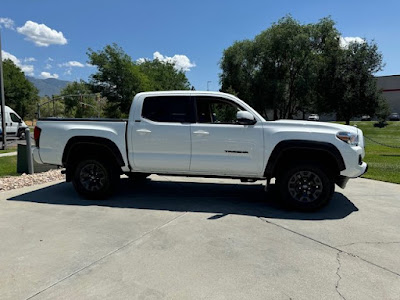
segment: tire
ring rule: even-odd
[[[152,174],[144,173],[130,173],[126,175],[128,176],[130,180],[135,181],[143,181],[151,175]]]
[[[21,140],[25,138],[25,134],[23,130],[22,132],[21,129],[18,133],[17,137]]]
[[[332,197],[334,190],[334,181],[330,173],[318,164],[312,163],[301,163],[291,167],[290,167],[277,178],[277,183],[281,197],[285,205],[293,209],[304,211],[314,211],[326,205]]]
[[[115,168],[111,165],[100,159],[83,159],[76,164],[73,173],[72,182],[77,192],[86,199],[94,199],[99,200],[108,198],[113,192],[118,178],[118,174]]]

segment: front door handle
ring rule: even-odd
[[[209,132],[202,130],[197,130],[199,131],[195,131],[192,133],[199,135],[209,135]]]
[[[142,135],[144,134],[148,134],[151,133],[151,130],[145,129],[139,129],[135,131]]]

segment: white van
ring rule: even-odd
[[[5,118],[6,132],[7,136],[13,137],[17,137],[21,138],[24,134],[25,129],[28,127],[22,119],[14,110],[7,106],[5,106]],[[0,139],[2,139],[2,130],[1,123],[2,117],[0,111]]]

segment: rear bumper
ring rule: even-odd
[[[32,154],[33,158],[37,163],[42,164],[43,164],[42,160],[41,160],[39,152],[39,148],[35,147],[33,147],[32,150]]]

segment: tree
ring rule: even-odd
[[[326,103],[326,110],[336,112],[338,119],[345,120],[346,124],[350,124],[350,119],[354,117],[358,117],[364,114],[374,115],[380,103],[381,91],[378,90],[376,80],[373,75],[382,69],[382,56],[377,50],[377,45],[373,43],[368,44],[365,40],[363,43],[352,43],[346,48],[341,51],[340,58],[334,80],[337,94],[336,101],[331,101]]]
[[[65,114],[77,118],[92,117],[96,117],[102,114],[101,103],[97,100],[90,87],[85,81],[82,80],[78,82],[76,81],[68,84],[61,92],[60,95],[63,98],[65,106]]]
[[[364,113],[373,114],[377,106],[379,93],[372,75],[381,69],[381,56],[378,52],[376,44],[362,43],[354,43],[345,48],[340,45],[340,34],[336,28],[334,21],[329,18],[322,19],[316,24],[301,24],[290,16],[286,16],[251,40],[238,41],[224,51],[220,64],[222,71],[220,78],[223,92],[229,89],[236,91],[241,98],[255,107],[265,117],[268,109],[272,109],[274,113],[273,118],[291,118],[301,112],[304,118],[305,112],[334,112],[347,121],[351,118]]]
[[[139,92],[149,90],[150,86],[149,78],[141,72],[139,67],[134,63],[129,55],[124,52],[122,48],[115,44],[106,46],[101,50],[96,52],[91,49],[88,49],[89,63],[97,67],[97,72],[91,75],[89,83],[92,91],[101,93],[103,97],[106,97],[108,102],[106,109],[108,117],[124,117],[128,115],[130,106],[134,96]]]
[[[6,104],[15,110],[22,118],[29,117],[33,117],[36,109],[35,105],[39,98],[38,91],[31,82],[26,79],[25,75],[20,68],[15,65],[11,60],[7,59],[3,61],[4,88]]]
[[[90,49],[88,51],[89,63],[97,67],[97,72],[91,75],[89,83],[91,90],[96,93],[99,92],[107,99],[106,114],[110,117],[125,117],[128,115],[130,106],[133,99],[136,94],[143,91],[176,90],[186,90],[190,88],[190,84],[184,72],[176,69],[174,64],[157,60],[147,60],[139,63],[133,62],[130,56],[124,52],[122,48],[115,44],[106,46],[101,50],[96,52]]]
[[[186,90],[190,89],[190,84],[184,72],[182,71],[176,70],[174,64],[166,62],[162,62],[157,59],[152,60],[146,60],[138,65],[141,72],[147,76],[150,82],[150,89],[155,91],[170,90]]]

